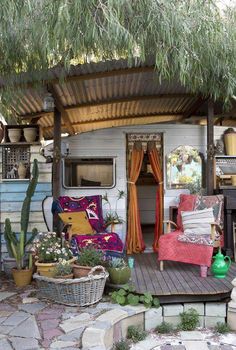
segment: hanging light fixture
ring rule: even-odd
[[[46,112],[50,112],[54,111],[55,104],[54,103],[54,99],[51,93],[48,92],[44,97],[43,102],[43,110]]]

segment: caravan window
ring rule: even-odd
[[[87,188],[110,188],[115,186],[115,158],[95,158],[64,158],[63,175],[63,181],[64,187],[69,188],[76,188],[80,187]]]

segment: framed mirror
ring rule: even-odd
[[[196,149],[191,146],[185,145],[184,146],[180,146],[175,149],[167,155],[167,159],[166,163],[167,167],[167,175],[166,179],[167,183],[167,188],[170,189],[188,188],[190,191],[190,193],[198,193],[201,189],[203,185],[202,183],[203,175],[203,167],[204,159],[202,154]]]

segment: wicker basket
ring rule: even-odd
[[[33,278],[37,281],[37,285],[39,290],[38,295],[39,298],[46,298],[58,303],[73,306],[84,306],[91,305],[98,302],[102,297],[104,290],[106,280],[109,274],[102,266],[95,266],[90,272],[88,276],[80,278],[72,279],[66,279],[68,280],[51,278],[34,274]],[[96,275],[94,274],[97,269],[102,270],[100,274]]]

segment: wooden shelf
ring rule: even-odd
[[[0,144],[0,146],[24,146],[37,145],[41,145],[41,143],[37,141],[38,142],[27,143],[29,142],[16,142],[18,143],[10,142],[4,142]]]
[[[2,178],[2,182],[29,182],[30,179],[29,178],[21,179],[17,178],[13,179]]]

